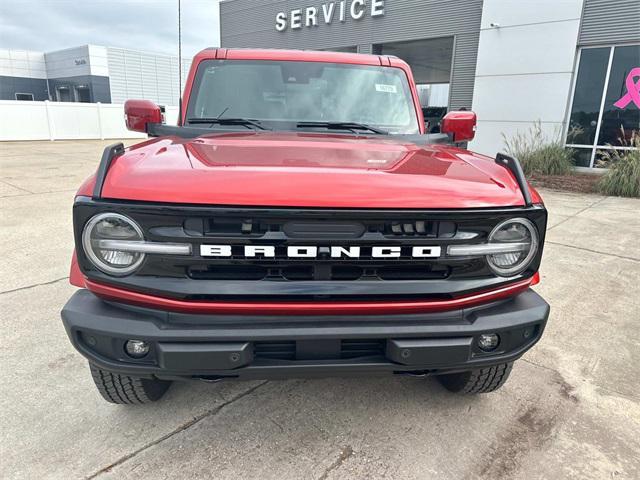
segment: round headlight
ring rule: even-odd
[[[108,240],[133,241],[144,241],[142,230],[133,220],[123,215],[115,213],[102,213],[91,218],[84,227],[82,238],[84,252],[93,264],[100,270],[105,273],[116,276],[122,276],[130,274],[140,266],[144,259],[144,253],[115,249],[108,246]]]
[[[536,254],[538,247],[538,236],[536,228],[532,222],[523,218],[516,218],[507,220],[497,225],[489,235],[489,244],[496,244],[504,243],[511,244],[520,244],[520,249],[506,253],[492,254],[486,257],[488,264],[494,272],[501,276],[512,276],[524,271],[531,262]]]

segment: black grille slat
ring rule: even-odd
[[[444,237],[449,238],[455,234],[456,226],[454,222],[440,221],[432,221],[417,220],[411,221],[393,222],[384,226],[384,234],[401,237],[418,237],[437,238],[442,233]]]
[[[286,360],[295,360],[296,354],[296,348],[295,341],[284,341],[280,342],[254,342],[254,357],[257,358],[269,359]]]
[[[450,221],[432,221],[416,219],[373,223],[338,221],[340,222],[315,220],[303,221],[289,221],[282,219],[270,219],[231,217],[218,217],[214,218],[189,218],[184,220],[183,225],[184,230],[191,236],[218,237],[246,237],[261,238],[271,232],[283,232],[287,238],[340,239],[355,239],[362,238],[367,233],[379,233],[386,236],[397,237],[407,237],[450,238],[454,236],[457,230],[457,225]]]
[[[450,273],[450,269],[445,266],[437,266],[432,268],[425,266],[420,266],[408,265],[406,266],[385,266],[377,268],[376,271],[377,275],[380,279],[389,281],[398,280],[442,279],[447,277]]]
[[[281,268],[281,275],[283,279],[291,281],[295,281],[312,280],[314,277],[314,266],[292,266],[294,267]]]
[[[334,265],[331,270],[331,280],[357,280],[364,275],[364,270],[361,266],[339,265]]]
[[[254,280],[252,281],[262,280],[268,276],[268,268],[256,265],[209,265],[207,266],[197,266],[188,268],[188,273],[191,278],[205,280]]]
[[[220,218],[213,218],[205,219],[203,223],[203,232],[204,236],[260,236],[269,231],[273,231],[272,226],[250,218],[232,217],[224,217]],[[193,225],[198,225],[191,218],[184,222],[185,229],[190,227],[193,232]]]
[[[366,231],[364,224],[359,222],[332,222],[328,221],[324,222],[309,222],[297,221],[295,222],[288,222],[283,225],[282,231],[290,238],[360,238]]]
[[[246,280],[257,281],[261,280],[284,281],[310,281],[314,280],[355,281],[367,278],[385,281],[414,280],[445,279],[451,274],[451,268],[443,265],[415,265],[412,261],[404,264],[380,265],[372,262],[342,265],[313,263],[297,265],[281,265],[277,263],[261,264],[247,264],[239,262],[234,264],[223,264],[188,267],[188,275],[192,278],[198,280]]]
[[[346,359],[383,355],[385,347],[385,339],[373,339],[357,340],[350,339],[348,340],[342,340],[341,345],[341,358]]]
[[[363,357],[379,356],[384,355],[386,339],[349,339],[340,341],[340,359],[351,359]],[[260,359],[285,360],[296,360],[296,341],[260,341],[253,344],[255,358]]]

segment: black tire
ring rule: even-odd
[[[439,381],[448,390],[455,393],[470,394],[488,393],[496,390],[504,385],[508,378],[512,369],[513,363],[512,362],[459,373],[443,375],[438,376]]]
[[[171,381],[154,380],[146,379],[118,374],[101,369],[90,363],[90,368],[93,380],[99,392],[106,401],[116,404],[124,404],[128,405],[137,404],[145,404],[159,400],[165,393],[171,384]]]

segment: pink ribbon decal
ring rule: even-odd
[[[631,70],[626,78],[625,83],[628,92],[613,105],[623,110],[629,103],[633,102],[640,109],[640,67],[636,67]],[[638,78],[637,82],[633,81]]]

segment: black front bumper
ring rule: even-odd
[[[182,378],[273,378],[407,373],[436,374],[457,372],[516,360],[541,338],[549,313],[549,305],[534,291],[528,290],[510,299],[478,307],[447,312],[404,315],[336,316],[246,316],[183,314],[104,302],[85,289],[74,294],[62,310],[62,318],[71,342],[91,362],[104,369],[129,375],[167,379]],[[150,344],[150,352],[144,359],[133,359],[126,354],[124,346],[128,339],[144,340]],[[483,333],[498,333],[501,343],[493,353],[482,352],[477,345],[477,336]]]

